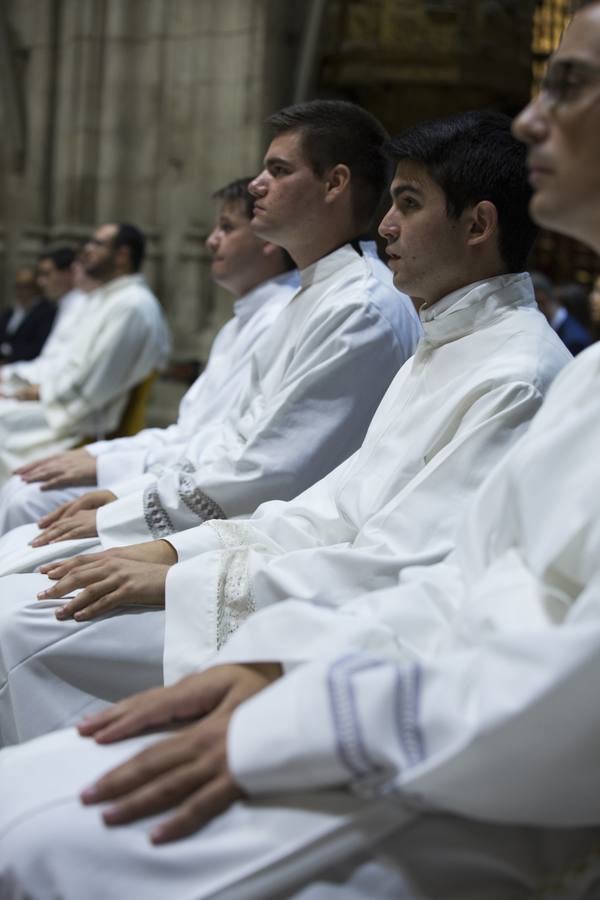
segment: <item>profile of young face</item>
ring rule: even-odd
[[[387,241],[386,252],[396,288],[408,294],[417,308],[434,303],[447,294],[465,285],[465,263],[467,252],[468,210],[456,219],[448,216],[445,193],[421,164],[410,161],[400,161],[390,188],[392,204],[379,226],[379,233]]]
[[[558,49],[550,61],[540,92],[515,120],[513,127],[515,136],[529,145],[528,161],[529,175],[534,192],[530,208],[531,215],[539,224],[592,244],[598,250],[600,242],[600,1],[583,8],[576,14],[568,28]]]
[[[72,288],[72,275],[70,267],[65,270],[57,268],[55,262],[48,258],[39,260],[36,271],[37,277],[37,282],[43,296],[47,299],[57,301]]]
[[[243,202],[226,202],[221,207],[216,217],[215,224],[206,241],[206,245],[212,255],[211,272],[214,281],[238,296],[246,292],[248,285],[256,283],[256,275],[266,243],[254,233]]]
[[[319,221],[324,210],[326,190],[324,181],[315,174],[302,153],[302,135],[297,129],[279,134],[271,143],[265,156],[263,171],[250,183],[249,190],[255,200],[252,227],[256,234],[291,251],[299,237]]]

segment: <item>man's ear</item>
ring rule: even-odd
[[[497,233],[498,223],[498,214],[496,206],[490,201],[482,200],[471,208],[468,212],[468,232],[467,239],[470,246],[480,245],[488,241]]]
[[[114,258],[116,265],[122,270],[132,270],[131,252],[129,246],[122,244],[115,248]]]
[[[324,183],[326,191],[325,202],[330,203],[335,201],[344,191],[348,190],[351,179],[350,169],[344,164],[339,163],[328,171],[324,179]]]

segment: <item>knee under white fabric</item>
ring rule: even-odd
[[[41,491],[39,483],[28,484],[18,476],[13,476],[6,483],[0,491],[0,535],[4,535],[11,530],[24,524],[35,523],[43,516],[53,511],[64,503],[74,499],[91,490],[91,487],[71,487],[47,491]]]
[[[268,900],[294,897],[298,900],[392,900],[465,900],[466,896],[496,900],[525,900],[533,895],[579,900],[596,895],[598,829],[547,831],[541,829],[494,826],[429,811],[409,810],[398,797],[367,801],[340,790],[272,798],[267,802],[239,802],[188,839],[159,847],[151,846],[147,834],[162,815],[111,830],[102,824],[99,807],[83,807],[77,798],[81,790],[109,769],[131,757],[161,736],[151,735],[102,747],[68,729],[0,753],[0,895],[6,900],[82,900],[104,900],[115,893],[147,900]]]
[[[145,608],[127,611],[128,628],[124,631],[122,616],[118,613],[86,623],[56,620],[55,611],[62,601],[36,601],[36,594],[51,583],[45,575],[7,576],[2,582],[3,601],[0,605],[0,746],[17,743],[76,722],[85,714],[138,691],[161,685],[163,681],[162,671],[164,615],[162,610]]]

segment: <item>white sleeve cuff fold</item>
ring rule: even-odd
[[[130,484],[138,484],[135,489],[139,490],[139,479],[144,475],[147,452],[145,449],[134,451],[101,452],[97,459],[97,485],[102,488],[109,488],[113,485],[117,486],[120,491],[117,495],[122,496],[126,493],[131,493]]]
[[[164,538],[170,543],[177,553],[178,557],[178,562],[185,562],[209,551],[223,549],[216,532],[206,523],[196,527],[173,533]]]
[[[228,763],[235,781],[250,795],[256,795],[340,785],[350,782],[350,775],[335,752],[335,739],[324,682],[327,666],[323,664],[297,670],[280,679],[236,709],[229,726],[228,743]]]

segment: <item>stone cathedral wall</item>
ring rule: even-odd
[[[44,243],[85,237],[97,223],[130,219],[150,235],[146,275],[162,301],[173,329],[175,359],[205,358],[216,328],[229,316],[232,302],[210,284],[208,258],[203,243],[214,212],[210,192],[232,178],[257,170],[265,146],[264,116],[297,96],[301,49],[305,49],[311,16],[317,35],[303,96],[337,96],[355,100],[378,114],[391,131],[417,119],[484,105],[514,111],[527,100],[531,78],[531,31],[535,0],[1,0],[0,5],[0,123],[3,139],[0,149],[0,303],[8,301],[15,265],[34,260]]]
[[[208,274],[208,256],[202,244],[214,213],[210,193],[230,179],[256,171],[264,148],[263,117],[290,99],[294,36],[279,0],[4,0],[0,6],[0,123],[5,140],[0,159],[0,299],[10,299],[10,285],[16,263],[33,260],[46,242],[82,238],[99,222],[126,220],[136,222],[149,234],[149,250],[145,273],[161,299],[174,330],[176,356],[204,358],[215,327],[229,316],[231,303],[212,288]]]

